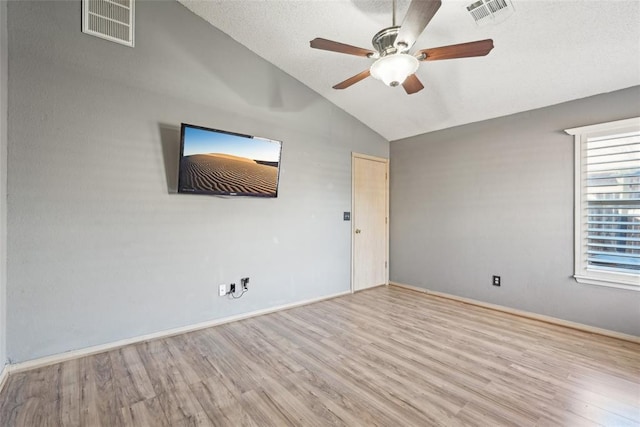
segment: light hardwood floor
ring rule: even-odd
[[[395,287],[380,287],[351,295],[178,336],[143,343],[11,376],[0,397],[0,426],[157,426],[226,425],[233,426],[340,425],[357,426],[504,425],[617,426],[640,425],[640,345],[556,326]]]

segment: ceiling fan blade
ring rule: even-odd
[[[316,38],[310,41],[310,47],[312,48],[325,50],[330,51],[358,56],[368,57],[374,54],[374,52],[370,50],[337,42],[321,38]]]
[[[428,61],[460,58],[480,56],[486,56],[494,47],[492,38],[478,41],[452,45],[420,50],[419,53],[424,54],[422,58],[418,57],[418,59]]]
[[[370,76],[370,70],[368,69],[364,71],[349,78],[344,81],[333,86],[333,89],[343,89],[347,88],[356,83]]]
[[[405,42],[408,48],[412,47],[416,40],[431,20],[441,5],[441,0],[412,0],[398,34],[396,40],[396,44]]]
[[[416,75],[417,74],[412,74],[406,78],[402,85],[408,95],[410,95],[420,91],[420,90],[425,89],[423,85]]]

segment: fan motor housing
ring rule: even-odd
[[[381,57],[392,54],[405,52],[408,51],[410,46],[400,43],[396,44],[396,40],[401,26],[394,26],[392,27],[385,28],[375,34],[372,40],[372,44]]]

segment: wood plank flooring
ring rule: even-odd
[[[640,426],[640,345],[556,326],[395,287],[381,287],[334,299],[165,339],[159,339],[11,376],[0,396],[0,426],[440,426]]]

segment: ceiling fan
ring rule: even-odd
[[[334,86],[333,89],[344,89],[370,76],[382,81],[387,85],[393,87],[402,85],[407,94],[413,94],[425,88],[415,74],[419,66],[420,61],[428,61],[481,56],[487,55],[493,48],[493,40],[489,39],[420,50],[412,54],[408,52],[441,6],[441,0],[412,0],[401,26],[396,26],[395,12],[396,0],[393,0],[393,13],[392,26],[381,30],[373,37],[372,43],[376,51],[371,50],[320,38],[316,38],[309,43],[312,48],[376,59],[370,68],[355,75]]]

